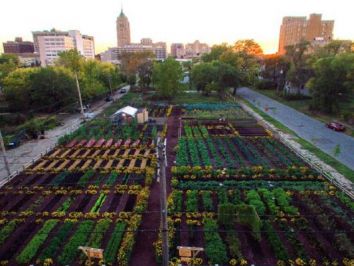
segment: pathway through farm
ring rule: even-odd
[[[147,213],[143,215],[142,223],[139,229],[135,246],[132,253],[131,260],[129,264],[132,265],[150,266],[157,265],[153,243],[157,239],[158,233],[150,230],[159,229],[160,225],[160,213],[158,212],[160,209],[160,186],[158,182],[154,182],[152,186],[148,203]],[[177,144],[178,138],[178,132],[180,109],[173,108],[172,114],[168,119],[167,123],[168,127],[167,134],[167,147],[166,149],[168,166],[166,170],[167,184],[167,194],[171,193],[170,179],[171,181],[171,167],[175,159],[175,155],[174,148]]]

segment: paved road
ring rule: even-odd
[[[57,127],[53,129],[46,132],[45,135],[46,138],[41,140],[35,140],[29,141],[15,149],[9,150],[6,152],[11,172],[22,170],[24,165],[30,162],[35,159],[43,153],[44,154],[47,150],[56,145],[58,138],[64,135],[73,131],[78,128],[82,120],[80,114],[75,114],[67,117],[63,122],[63,126]],[[106,102],[103,100],[94,104],[91,109],[94,117],[100,113],[113,102]],[[7,172],[6,172],[2,156],[0,158],[0,181],[7,177]],[[117,100],[125,94],[121,94],[117,92],[113,97],[114,100]],[[128,91],[130,86],[123,87]]]
[[[310,142],[315,145],[323,151],[332,156],[334,156],[334,151],[339,144],[340,152],[335,158],[353,170],[354,170],[354,138],[344,134],[336,132],[327,128],[324,123],[323,123],[274,100],[268,97],[247,88],[240,88],[237,92],[238,94],[252,103],[264,111],[268,109],[267,113],[274,118],[298,134],[302,138]]]

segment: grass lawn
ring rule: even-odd
[[[311,117],[316,119],[324,123],[327,123],[334,120],[337,120],[344,124],[345,124],[347,129],[345,133],[350,136],[354,136],[354,130],[353,126],[349,125],[344,121],[337,115],[329,115],[317,112],[312,112],[308,110],[308,107],[312,99],[296,100],[289,101],[277,95],[275,90],[264,90],[252,89],[254,90],[277,101],[282,103],[299,111],[306,114]],[[344,111],[354,110],[354,101],[352,101],[352,102],[344,104],[342,104],[343,110]]]
[[[171,102],[173,104],[184,104],[201,103],[205,102],[207,103],[220,102],[223,100],[220,100],[220,99],[216,93],[214,93],[209,96],[205,96],[197,92],[189,93],[184,92],[176,96]]]
[[[268,122],[272,124],[279,129],[284,132],[292,135],[296,137],[294,140],[297,142],[305,149],[316,155],[317,157],[327,164],[331,166],[354,183],[354,171],[331,156],[321,150],[309,142],[304,139],[300,138],[295,132],[284,125],[259,109],[244,99],[243,102],[247,105],[254,111],[264,118]]]

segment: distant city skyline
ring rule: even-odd
[[[334,39],[354,39],[354,32],[352,28],[354,24],[354,17],[352,13],[354,5],[352,0],[303,0],[293,1],[263,0],[243,2],[225,0],[213,1],[194,1],[182,0],[170,3],[163,0],[153,0],[149,1],[137,0],[125,0],[123,4],[124,13],[129,17],[132,42],[138,42],[143,38],[151,38],[154,42],[161,41],[166,42],[168,46],[172,43],[189,43],[198,40],[211,45],[226,42],[231,44],[240,39],[253,39],[261,45],[265,53],[272,53],[277,51],[280,26],[284,16],[307,16],[312,13],[321,13],[323,18],[335,20],[333,35]],[[115,47],[117,42],[115,22],[121,11],[121,1],[113,0],[100,1],[96,0],[88,1],[78,0],[74,1],[64,0],[59,1],[55,0],[50,1],[40,0],[29,1],[21,0],[14,0],[1,3],[4,11],[0,17],[0,44],[19,36],[26,41],[32,41],[32,31],[39,31],[54,28],[61,30],[75,29],[95,37],[96,53],[100,53],[109,47]],[[0,45],[0,52],[2,52],[2,45]]]

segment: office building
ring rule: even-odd
[[[53,65],[58,58],[58,54],[64,51],[67,51],[72,49],[76,49],[80,54],[86,58],[91,59],[95,59],[95,50],[94,39],[92,36],[82,35],[79,31],[75,30],[67,31],[59,31],[54,29],[50,31],[37,31],[33,32],[34,47],[35,51],[39,56],[40,60],[42,66]]]
[[[333,34],[334,20],[322,20],[322,14],[311,14],[309,18],[303,17],[284,17],[280,28],[279,43],[278,54],[286,54],[286,47],[300,43],[302,41],[308,41],[316,45],[320,41],[322,45],[327,43],[333,39]]]
[[[117,45],[118,47],[122,47],[131,43],[130,34],[130,26],[129,21],[126,15],[124,14],[123,9],[122,9],[120,14],[116,21],[117,39]]]

